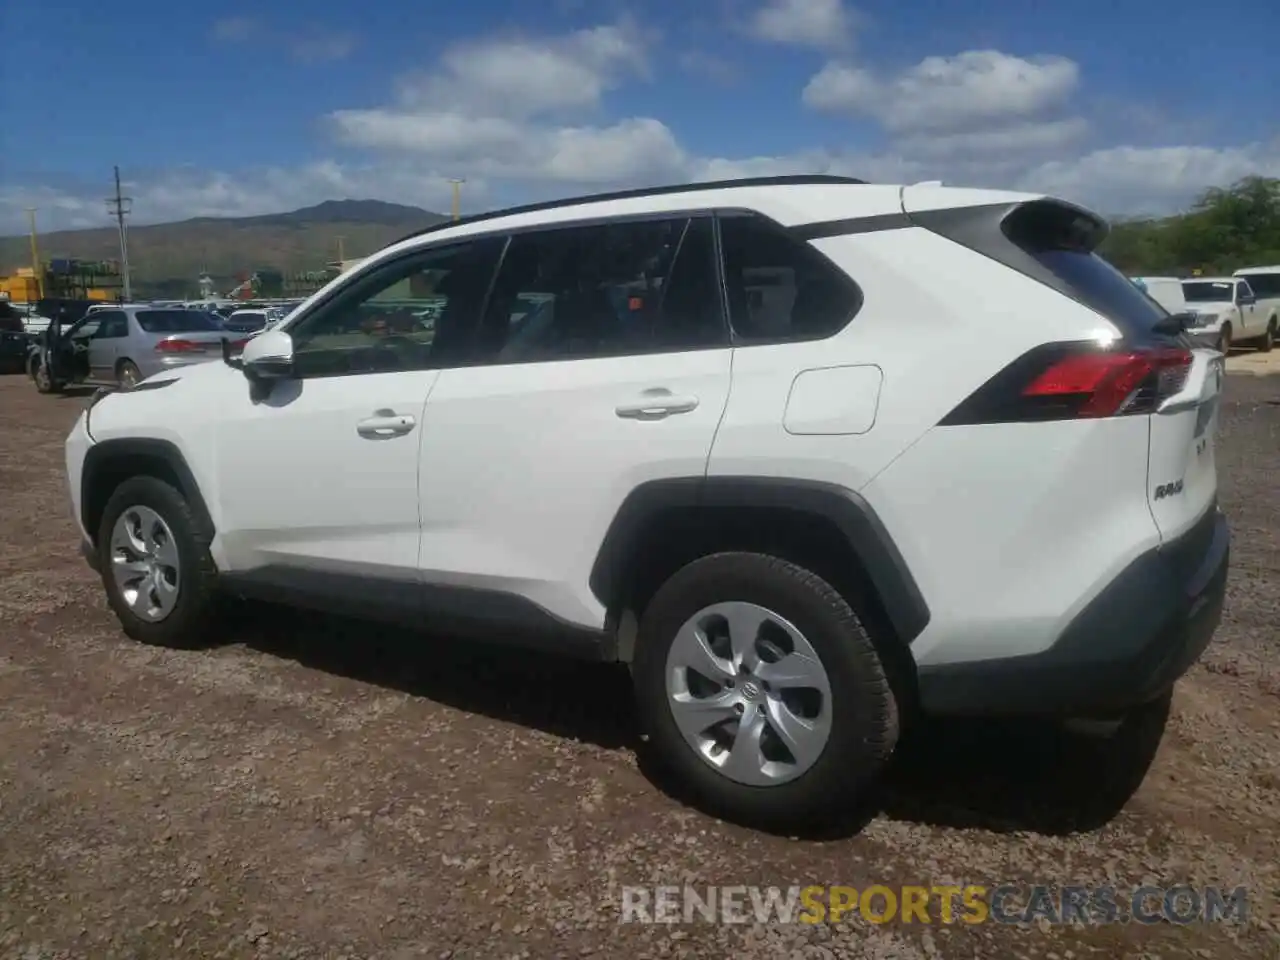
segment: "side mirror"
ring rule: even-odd
[[[1240,294],[1238,298],[1238,303],[1241,305],[1250,305],[1256,303],[1256,295],[1252,294]]]
[[[292,378],[294,372],[292,339],[287,333],[275,330],[268,330],[246,341],[242,350],[240,360],[242,368],[249,377],[259,380],[275,380]]]

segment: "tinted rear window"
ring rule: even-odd
[[[1114,322],[1149,330],[1158,322],[1168,316],[1168,311],[1097,254],[1057,249],[1032,249],[1027,251],[1041,265],[1061,281],[1073,297]]]
[[[215,332],[223,328],[213,317],[202,312],[179,309],[172,310],[153,310],[139,311],[136,315],[137,322],[145,332],[161,334],[204,332]]]
[[[1169,317],[1168,311],[1094,251],[1106,234],[1106,222],[1068,204],[1046,199],[1019,203],[942,209],[911,214],[913,221],[1029,277],[1101,314],[1117,326],[1127,339],[1140,341],[1162,336],[1154,327]]]
[[[1191,303],[1220,302],[1233,302],[1235,282],[1193,281],[1183,282],[1183,290],[1186,300]]]

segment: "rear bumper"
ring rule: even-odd
[[[1215,505],[1186,534],[1138,558],[1075,618],[1053,646],[1042,653],[1021,657],[921,667],[919,678],[921,706],[927,712],[945,715],[1107,717],[1151,700],[1166,692],[1203,653],[1221,621],[1230,553],[1230,532],[1225,518]]]
[[[1186,331],[1186,335],[1196,347],[1205,347],[1217,350],[1222,336],[1220,328],[1196,328]]]

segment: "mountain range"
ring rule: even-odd
[[[317,205],[283,213],[234,218],[201,217],[170,223],[131,226],[128,233],[131,274],[137,287],[192,285],[203,271],[220,283],[268,267],[287,274],[322,269],[332,260],[364,257],[410,232],[442,222],[448,217],[419,208],[373,200],[328,200]],[[62,231],[38,235],[41,259],[70,258],[92,260],[119,259],[119,239],[115,227]],[[30,263],[29,237],[0,237],[0,275]]]

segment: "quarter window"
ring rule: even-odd
[[[853,281],[811,245],[788,235],[784,230],[758,216],[729,216],[721,219],[721,241],[731,323],[736,336],[745,342],[769,342],[819,339],[831,336],[847,325],[861,305],[861,292]]]
[[[513,235],[490,296],[478,346],[479,362],[501,364],[590,358],[728,346],[728,337],[717,284],[713,227],[709,217],[586,225]]]
[[[336,296],[290,325],[296,372],[301,377],[331,376],[430,369],[465,364],[470,358],[477,320],[505,241],[501,238],[489,238],[427,250],[380,267],[348,283]]]

